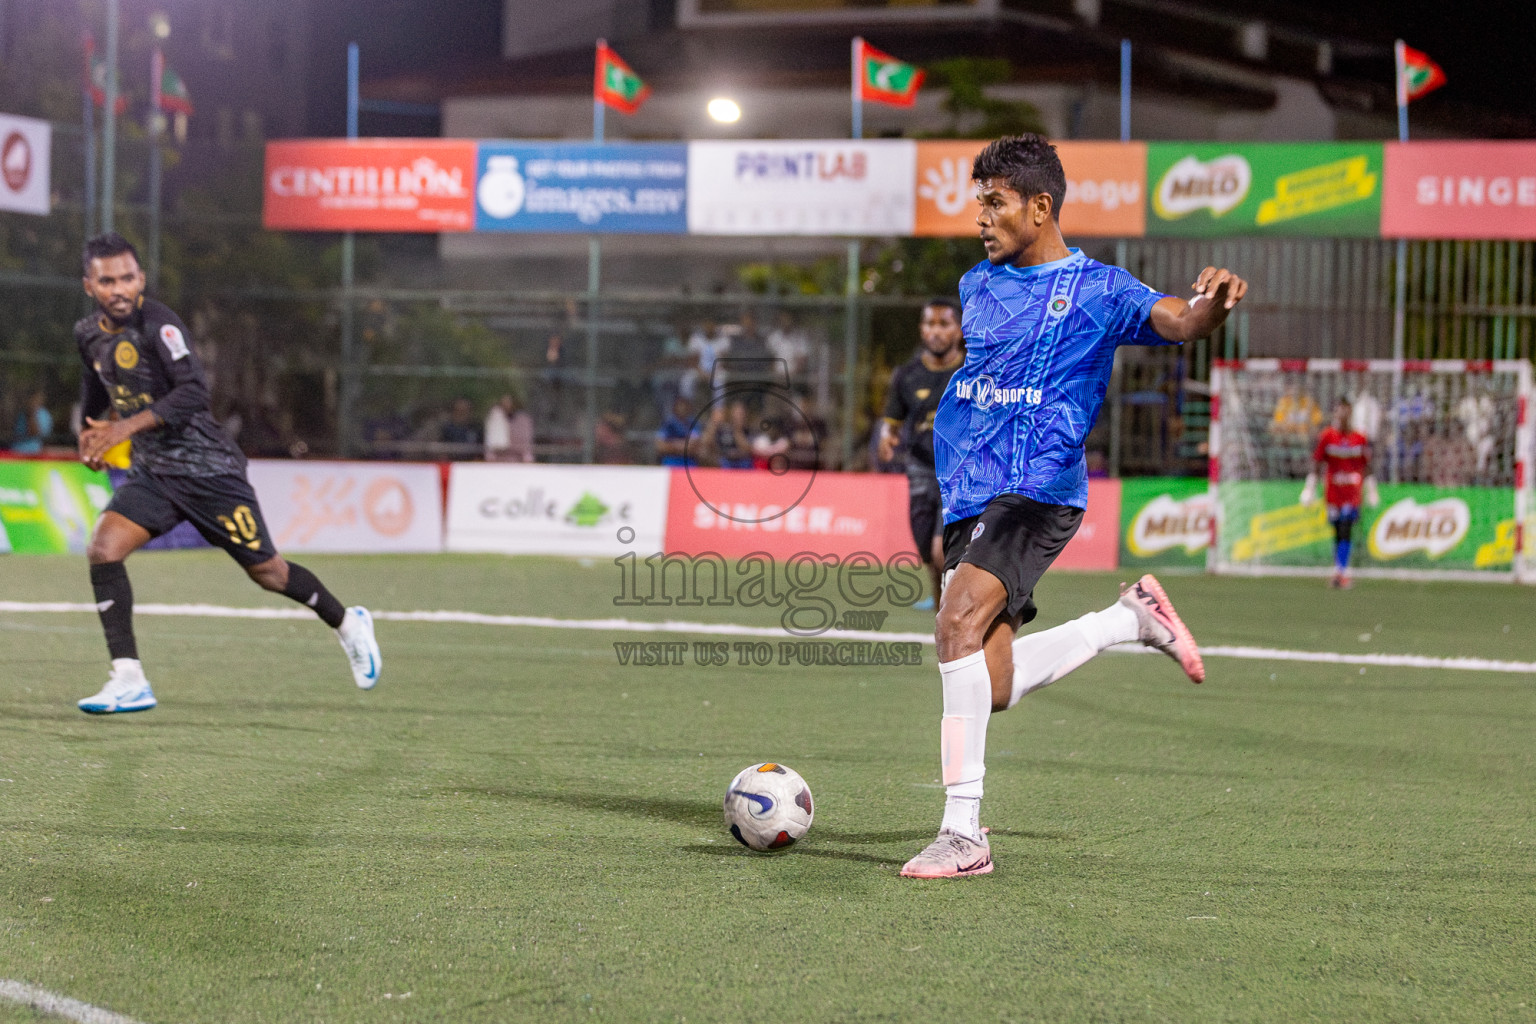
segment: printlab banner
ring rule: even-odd
[[[686,145],[601,145],[480,142],[479,147],[475,226],[478,231],[645,233],[678,234],[686,232],[688,153]]]
[[[662,467],[560,466],[527,464],[455,463],[450,475],[446,544],[448,551],[613,557],[632,551],[643,557],[662,550],[670,471]]]
[[[1380,143],[1236,144],[1148,143],[1147,235],[1156,236],[1318,235],[1340,237],[1378,237],[1380,233],[1383,159]]]
[[[1439,488],[1427,485],[1381,485],[1379,508],[1364,508],[1354,534],[1355,567],[1511,571],[1514,566],[1516,531],[1514,491],[1509,488]],[[1222,483],[1218,493],[1223,521],[1221,559],[1228,564],[1262,566],[1331,566],[1334,529],[1326,521],[1326,508],[1321,502],[1306,506],[1297,504],[1300,488],[1295,480]]]
[[[803,141],[729,141],[689,143],[687,230],[693,234],[718,235],[912,236],[915,211],[916,143],[902,140],[852,141],[807,140]]]
[[[1385,146],[1386,190],[1383,197],[1382,234],[1386,237],[1458,239],[1536,239],[1536,142],[1426,142]]]
[[[271,460],[252,460],[247,474],[258,496],[274,545],[281,552],[367,553],[433,553],[443,551],[443,519],[441,477],[437,464]]]
[[[0,114],[0,210],[46,216],[50,211],[50,165],[51,125],[46,121]]]
[[[0,551],[10,550],[19,553],[79,553],[84,551],[96,519],[111,499],[111,487],[106,474],[90,470],[77,462],[40,460],[0,460]]]

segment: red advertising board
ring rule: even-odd
[[[380,139],[358,140],[315,139],[268,142],[265,157],[263,226],[275,230],[406,232],[469,231],[473,229],[477,149],[475,141],[440,139]]]
[[[1077,533],[1054,563],[1053,568],[1088,571],[1111,571],[1117,568],[1119,553],[1119,524],[1121,508],[1121,482],[1116,479],[1094,479],[1089,481],[1088,508]]]
[[[884,561],[899,552],[914,551],[908,517],[908,487],[905,475],[795,472],[778,475],[760,470],[674,469],[669,494],[665,544],[667,551],[691,554],[714,552],[730,559],[762,551],[781,561],[805,552],[843,557],[856,552],[867,552]],[[1090,480],[1089,510],[1078,533],[1055,563],[1058,568],[1111,571],[1117,566],[1121,484],[1116,480]]]
[[[1536,142],[1419,142],[1385,145],[1385,177],[1382,214],[1382,234],[1386,237],[1460,239],[1536,239]]]

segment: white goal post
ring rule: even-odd
[[[1322,502],[1302,506],[1299,499],[1320,429],[1328,424],[1340,397],[1352,402],[1352,425],[1372,441],[1371,470],[1379,485],[1380,506],[1363,508],[1354,533],[1353,572],[1362,577],[1449,578],[1536,582],[1536,506],[1532,500],[1532,457],[1536,447],[1532,364],[1524,360],[1421,360],[1250,359],[1218,361],[1213,365],[1209,476],[1215,535],[1208,553],[1208,569],[1224,573],[1322,575],[1332,571],[1333,534]]]

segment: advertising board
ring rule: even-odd
[[[633,549],[644,554],[662,550],[671,471],[661,467],[568,466],[492,463],[455,463],[450,475],[446,543],[448,551],[612,557]]]
[[[274,544],[280,552],[373,553],[439,552],[443,550],[443,519],[441,477],[437,464],[271,460],[252,460],[247,474],[258,496]]]
[[[688,229],[686,216],[688,153],[686,145],[636,144],[614,145],[548,143],[480,142],[479,147],[475,229],[482,231],[645,233],[683,233]]]
[[[311,139],[268,142],[265,155],[263,227],[278,230],[408,232],[470,231],[475,225],[476,142],[465,140],[439,139]]]

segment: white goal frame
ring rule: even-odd
[[[1532,460],[1536,453],[1536,387],[1530,360],[1374,360],[1261,358],[1241,360],[1216,360],[1212,365],[1209,449],[1209,493],[1213,510],[1211,543],[1207,555],[1207,570],[1219,574],[1321,576],[1331,574],[1331,567],[1264,565],[1234,562],[1222,557],[1224,532],[1239,525],[1226,523],[1221,498],[1223,441],[1221,413],[1224,392],[1231,394],[1236,374],[1247,372],[1278,373],[1332,373],[1363,372],[1392,375],[1394,400],[1404,394],[1403,383],[1418,374],[1512,374],[1516,377],[1517,403],[1514,443],[1514,557],[1509,570],[1358,568],[1352,572],[1359,577],[1410,579],[1459,579],[1536,584],[1536,502],[1533,498]],[[1381,471],[1379,456],[1374,467],[1379,480]]]

